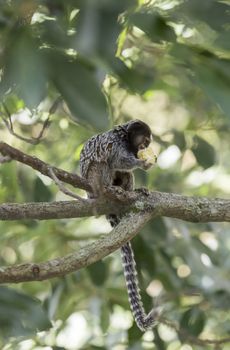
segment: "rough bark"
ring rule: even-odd
[[[159,192],[150,192],[148,196],[135,192],[125,193],[125,198],[121,201],[114,199],[109,199],[103,198],[96,200],[89,200],[86,202],[81,202],[76,200],[70,201],[65,201],[46,203],[41,202],[35,203],[7,203],[0,205],[0,220],[20,220],[28,219],[45,220],[52,219],[75,218],[107,214],[111,212],[117,214],[132,211],[140,211],[145,210],[154,213],[154,215],[170,217],[192,222],[230,222],[230,200],[217,198],[211,199],[204,197],[195,197],[183,196],[178,194]]]
[[[129,212],[115,229],[107,236],[97,240],[74,253],[45,262],[24,264],[16,266],[0,268],[0,283],[16,283],[25,281],[42,280],[64,275],[71,272],[87,266],[103,258],[122,246],[126,242],[132,239],[150,219],[159,216],[166,216],[193,222],[226,221],[230,222],[230,200],[180,196],[176,194],[152,192],[148,196],[135,192],[126,195],[126,202],[121,202],[102,199],[95,201],[89,201],[85,203],[74,201],[48,203],[6,204],[0,205],[0,219],[4,220],[35,219],[40,220],[49,219],[72,218],[95,215],[95,211],[98,215],[114,212],[119,213]]]

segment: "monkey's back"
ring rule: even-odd
[[[92,137],[86,142],[81,152],[80,159],[80,172],[82,177],[87,178],[88,169],[93,162],[99,163],[103,162],[109,165],[109,164],[113,162],[113,159],[119,152],[123,147],[123,143],[126,144],[127,142],[127,129],[124,124],[123,126],[118,126],[113,129],[108,131],[104,133],[99,134]]]

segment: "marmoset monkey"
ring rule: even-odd
[[[88,180],[93,190],[93,193],[88,193],[89,198],[93,198],[99,196],[104,189],[114,186],[119,186],[126,191],[130,191],[134,190],[134,177],[132,171],[137,168],[141,168],[145,170],[149,169],[156,160],[154,155],[154,162],[151,158],[151,151],[147,151],[145,157],[145,149],[147,149],[151,141],[151,130],[147,124],[139,120],[134,120],[101,134],[91,137],[85,144],[80,157],[80,166],[81,176]],[[130,241],[121,247],[121,252],[124,272],[131,309],[138,327],[144,332],[156,324],[157,311],[153,309],[146,315],[140,295],[135,261],[133,252]],[[106,217],[114,228],[119,222],[121,217],[111,214]]]

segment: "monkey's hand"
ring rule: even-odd
[[[145,196],[149,196],[150,194],[149,190],[145,187],[142,187],[135,189],[135,192],[140,193],[140,194]]]
[[[141,168],[145,170],[146,170],[150,169],[153,165],[153,163],[151,163],[145,160],[144,159],[141,163]]]

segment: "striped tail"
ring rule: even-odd
[[[157,310],[153,309],[146,315],[141,298],[138,280],[137,277],[136,265],[132,248],[130,241],[123,246],[121,248],[122,261],[124,270],[124,274],[128,293],[130,305],[135,321],[137,325],[141,331],[145,331],[155,326],[157,322],[156,321],[158,314]]]
[[[130,241],[121,247],[122,265],[123,264],[124,273],[129,299],[130,306],[136,323],[139,328],[143,332],[155,326],[157,322],[158,311],[154,308],[150,311],[148,315],[146,315],[141,298],[138,280],[137,275],[136,265],[134,255]],[[108,215],[107,218],[114,228],[119,222],[119,218],[115,215]]]

